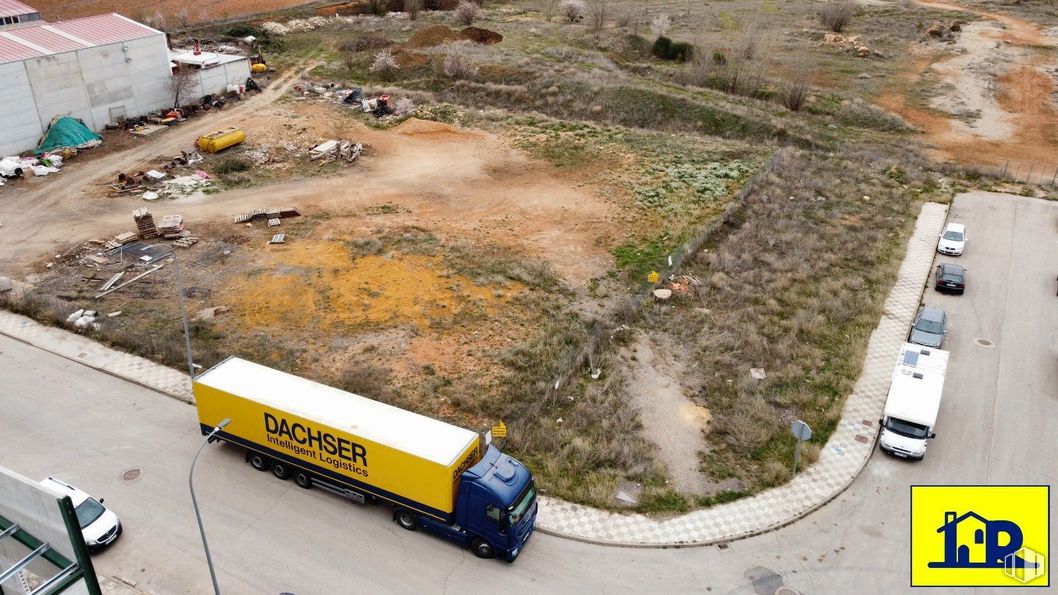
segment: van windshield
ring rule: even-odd
[[[536,493],[534,484],[530,483],[520,496],[518,500],[509,510],[509,522],[512,527],[518,525],[535,500]]]
[[[895,418],[889,418],[885,426],[887,430],[891,431],[902,436],[919,439],[924,439],[928,437],[929,433],[929,427]]]
[[[102,504],[90,497],[76,507],[75,511],[81,530],[89,526],[102,515],[105,509]]]

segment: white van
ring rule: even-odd
[[[936,436],[934,431],[940,405],[949,354],[942,350],[905,343],[901,349],[890,387],[882,419],[879,446],[883,451],[899,457],[918,460],[924,457],[928,441]]]

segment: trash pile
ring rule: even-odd
[[[125,196],[140,196],[145,200],[152,201],[163,197],[171,199],[179,198],[207,188],[212,185],[210,173],[197,169],[187,175],[175,175],[174,170],[190,167],[203,161],[203,157],[197,152],[183,152],[175,156],[161,166],[164,171],[152,170],[135,172],[130,174],[122,172],[118,174],[116,182],[110,185],[109,197]]]
[[[50,174],[59,172],[63,162],[63,156],[59,153],[45,153],[38,157],[29,157],[9,156],[0,158],[0,187],[4,184],[4,179],[23,177],[27,173],[31,173],[35,176],[46,176]]]
[[[396,113],[396,104],[389,95],[379,95],[373,98],[366,98],[361,87],[346,87],[336,82],[318,83],[313,83],[302,81],[293,86],[294,90],[300,92],[304,98],[315,96],[350,106],[351,109],[360,109],[366,113],[370,113],[379,118]]]
[[[90,326],[95,330],[101,330],[101,325],[95,322],[97,314],[94,310],[79,309],[68,316],[65,322],[72,324],[73,327],[80,329],[88,328]]]

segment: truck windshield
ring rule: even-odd
[[[928,437],[929,433],[928,427],[918,424],[890,417],[886,424],[886,429],[902,436],[919,439],[924,439]]]
[[[518,525],[535,500],[535,487],[533,483],[530,483],[513,506],[510,507],[508,516],[510,525],[514,526]]]

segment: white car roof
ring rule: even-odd
[[[49,476],[49,477],[39,482],[40,485],[47,488],[50,488],[59,495],[66,495],[70,497],[72,502],[75,507],[89,498],[89,494],[67,483]]]

